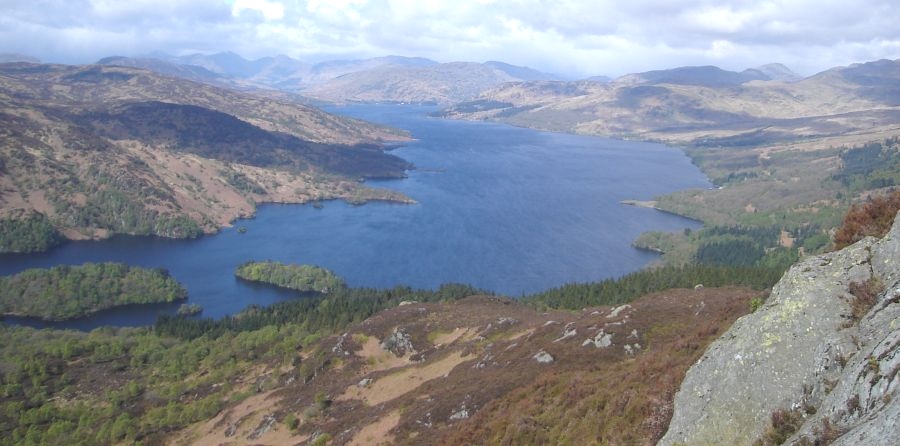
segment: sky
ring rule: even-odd
[[[284,54],[310,63],[330,59],[355,59],[388,55],[421,56],[441,62],[498,60],[573,77],[600,75],[616,76],[628,73],[690,65],[714,65],[735,71],[772,62],[784,63],[798,73],[808,75],[836,66],[885,58],[900,59],[900,7],[895,0],[805,0],[783,1],[749,0],[690,1],[682,0],[556,0],[62,0],[0,0],[0,52],[30,55],[51,63],[89,63],[110,55],[137,56],[159,51],[175,55],[232,51],[248,59]]]

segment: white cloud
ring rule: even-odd
[[[669,0],[665,1],[567,0],[141,0],[1,0],[4,6],[0,21],[0,50],[29,53],[49,61],[89,62],[110,54],[137,55],[156,50],[178,53],[233,50],[247,57],[283,54],[306,59],[319,59],[325,55],[340,57],[367,57],[395,54],[429,57],[441,61],[464,60],[501,60],[548,70],[582,75],[623,73],[685,65],[714,64],[734,70],[779,60],[804,73],[865,60],[900,57],[900,11],[891,0]]]
[[[243,11],[249,10],[259,12],[267,20],[279,20],[283,18],[285,13],[284,7],[281,3],[264,0],[235,0],[232,7],[232,15],[236,17],[240,16]]]

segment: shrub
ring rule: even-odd
[[[770,424],[761,438],[754,442],[754,446],[772,446],[782,444],[799,429],[803,422],[802,413],[798,410],[790,410],[781,408],[774,411],[771,415]]]
[[[854,322],[858,321],[875,305],[878,295],[882,293],[885,288],[883,283],[877,277],[873,277],[864,282],[852,282],[849,286],[849,292],[853,297],[850,302],[851,306],[851,314]]]
[[[840,249],[856,242],[867,236],[883,237],[890,229],[897,213],[900,209],[900,191],[895,191],[889,195],[872,198],[864,204],[852,206],[845,217],[842,225],[834,235],[834,244],[836,249]]]

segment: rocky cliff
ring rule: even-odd
[[[674,416],[660,445],[724,444],[745,445],[758,441],[764,444],[858,444],[900,445],[900,377],[900,221],[898,217],[890,234],[880,240],[870,237],[839,251],[809,258],[793,266],[774,288],[766,303],[755,312],[740,319],[690,368],[675,398]]]

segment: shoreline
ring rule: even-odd
[[[620,204],[639,208],[650,209],[696,222],[702,224],[707,224],[702,220],[684,215],[658,207],[658,202],[655,200],[640,200],[626,199],[619,202]]]

